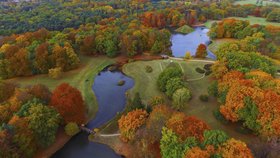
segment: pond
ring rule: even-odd
[[[191,53],[191,55],[195,55],[196,50],[200,43],[201,44],[210,45],[210,39],[208,35],[207,34],[209,30],[210,29],[208,29],[204,27],[196,27],[193,32],[190,33],[185,35],[184,34],[174,33],[171,38],[172,45],[171,49],[174,56],[177,57],[184,57],[187,51]],[[207,50],[208,54],[207,58],[216,59],[216,57],[211,51]]]
[[[126,98],[125,94],[127,90],[128,90],[134,86],[134,80],[126,76],[122,73],[118,71],[112,72],[106,70],[103,71],[95,78],[93,87],[92,88],[95,93],[97,99],[98,105],[98,111],[95,118],[88,123],[87,126],[90,129],[99,127],[103,125],[107,122],[114,118],[117,113],[123,111],[125,107],[126,103]],[[88,141],[88,135],[85,133],[79,133],[79,134],[71,138],[71,140],[61,149],[52,156],[52,158],[80,158],[78,157],[85,158],[121,158],[121,156],[116,154],[110,147],[106,145]],[[118,82],[123,79],[126,83],[122,86],[118,86]]]
[[[88,123],[87,125],[90,129],[102,126],[112,119],[113,119],[116,114],[124,109],[126,104],[126,99],[125,95],[126,91],[133,87],[134,83],[133,79],[129,78],[119,71],[113,72],[107,70],[103,70],[95,79],[94,84],[92,89],[95,93],[97,99],[98,105],[98,111],[95,118]],[[92,142],[88,141],[87,134],[85,133],[80,133],[75,136],[61,149],[52,156],[52,158],[79,158],[77,157],[86,158],[120,158],[121,156],[116,154],[109,146],[102,144]],[[184,57],[186,52],[187,51],[191,52],[192,55],[194,55],[199,44],[203,43],[207,45],[211,42],[207,35],[208,29],[203,27],[198,27],[191,33],[186,35],[180,34],[173,34],[171,39],[172,43],[172,52],[175,57]],[[214,59],[216,58],[214,54],[208,51],[208,57]],[[118,82],[123,79],[126,83],[122,86],[118,86]]]

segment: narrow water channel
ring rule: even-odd
[[[113,118],[117,113],[122,111],[125,107],[126,103],[126,99],[125,95],[126,91],[133,87],[134,83],[133,79],[129,78],[119,71],[111,72],[107,70],[104,70],[95,78],[93,87],[92,88],[94,92],[97,99],[98,105],[98,111],[95,118],[88,123],[87,126],[90,129],[99,127],[107,122]],[[80,133],[75,136],[61,149],[54,154],[51,158],[121,158],[121,156],[116,154],[110,147],[106,145],[88,141],[88,135],[85,133]],[[123,80],[126,82],[123,86],[118,86],[118,81]]]

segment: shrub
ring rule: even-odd
[[[208,102],[209,98],[209,96],[205,94],[203,94],[199,96],[199,99],[204,102]]]
[[[206,64],[205,66],[204,64],[204,69],[208,71],[212,70],[211,69],[211,66],[214,64]]]
[[[58,68],[49,69],[49,70],[48,74],[50,78],[57,79],[61,77],[62,72],[62,68],[60,67],[56,67]]]
[[[70,136],[73,136],[77,134],[80,130],[77,124],[73,122],[71,122],[67,124],[64,129],[66,134]]]
[[[153,70],[154,69],[150,66],[146,66],[145,69],[147,73],[151,73]]]
[[[213,72],[211,71],[206,71],[205,75],[207,76],[211,74]]]
[[[194,70],[197,70],[195,71],[201,74],[204,74],[206,71],[198,67]]]

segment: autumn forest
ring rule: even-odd
[[[263,158],[279,158],[280,152],[280,0],[274,0],[92,0],[0,0],[0,158],[122,158]]]

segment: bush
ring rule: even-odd
[[[212,73],[211,69],[210,71],[206,71],[205,75],[207,76],[211,74]]]
[[[208,71],[212,70],[211,69],[211,66],[214,64],[206,64],[205,66],[204,64],[204,69]]]
[[[145,69],[147,73],[151,73],[153,70],[154,69],[150,66],[146,66]]]
[[[62,68],[60,67],[56,67],[58,68],[49,69],[49,70],[48,74],[50,78],[57,79],[61,77],[62,72]]]
[[[108,69],[109,71],[113,72],[117,70],[119,68],[117,66],[113,65],[111,66],[109,66]]]
[[[211,96],[218,97],[218,81],[213,81],[208,88],[208,94]]]
[[[77,132],[78,134],[80,130],[77,124],[73,122],[71,122],[67,124],[64,129],[66,134],[69,136],[73,136],[77,134]]]
[[[205,94],[202,95],[201,96],[200,94],[199,99],[204,102],[208,102],[209,98],[209,96]]]
[[[220,113],[219,109],[217,109],[213,111],[213,113],[214,117],[222,123],[224,124],[228,124],[229,122],[229,121],[225,119],[223,115]]]
[[[205,72],[206,71],[198,67],[194,70],[197,70],[195,71],[201,74],[204,74]]]

